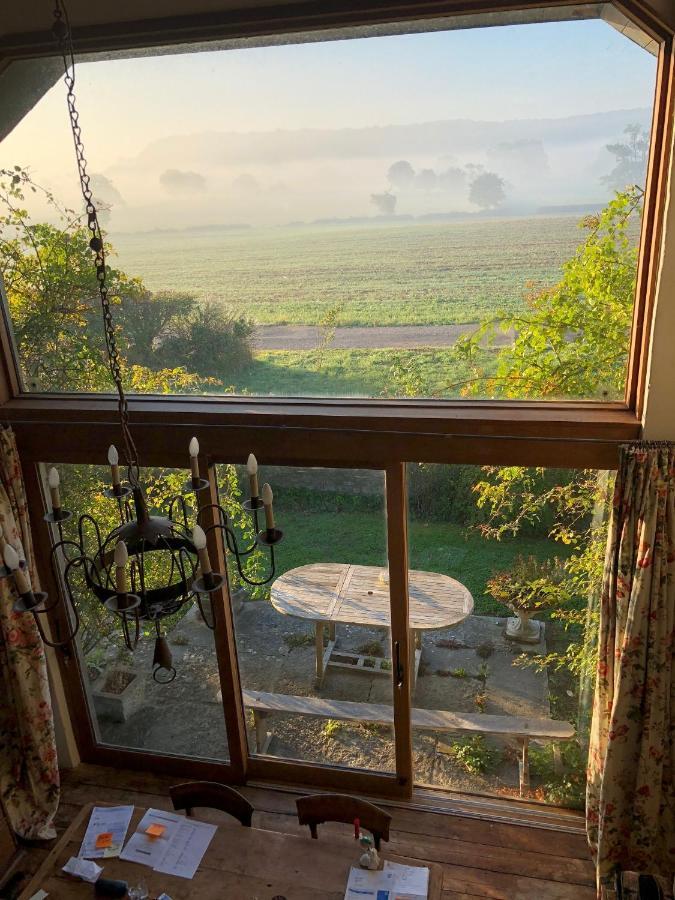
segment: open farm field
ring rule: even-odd
[[[183,291],[233,306],[261,325],[320,325],[328,312],[336,311],[339,326],[448,325],[475,322],[499,308],[515,310],[522,306],[529,282],[546,287],[558,279],[562,263],[572,255],[581,238],[577,216],[463,220],[449,223],[412,223],[360,226],[301,226],[260,229],[214,229],[110,235],[118,256],[114,262],[130,275],[140,276],[151,290]]]

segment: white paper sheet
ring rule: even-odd
[[[129,824],[134,810],[134,806],[122,806],[118,807],[93,807],[85,835],[78,856],[87,859],[112,857],[119,856],[123,846]],[[104,848],[96,848],[96,840],[99,834],[112,832],[112,841],[111,846]]]
[[[394,888],[396,900],[427,900],[429,883],[430,871],[427,867],[417,866],[409,866],[385,860],[383,870],[394,874],[395,879]]]
[[[394,900],[394,888],[395,876],[393,872],[386,872],[382,870],[374,871],[353,867],[350,870],[346,893],[345,900]]]
[[[170,812],[150,808],[147,811],[140,822],[136,831],[129,840],[120,855],[120,859],[140,863],[155,868],[162,860],[172,837],[185,818]],[[165,831],[161,836],[153,838],[146,834],[144,830],[152,824],[164,825]]]
[[[120,859],[148,865],[156,871],[185,878],[193,877],[216,830],[216,826],[162,810],[149,809],[140,822],[137,830],[130,838],[120,855]],[[161,836],[153,838],[145,833],[146,828],[152,824],[164,825],[165,831]]]
[[[181,824],[170,840],[168,848],[160,864],[155,867],[156,871],[189,879],[193,878],[202,859],[217,829],[217,826],[189,819],[183,819]]]

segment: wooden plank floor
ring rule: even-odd
[[[594,872],[581,826],[583,819],[571,817],[564,819],[565,831],[533,824],[513,824],[503,819],[487,820],[476,815],[457,815],[398,803],[389,805],[379,802],[393,814],[393,825],[389,846],[394,852],[423,861],[433,861],[443,867],[443,900],[465,900],[476,897],[509,900],[591,900],[595,899]],[[127,803],[145,807],[170,808],[167,787],[181,778],[81,764],[77,769],[63,773],[61,802],[56,823],[60,835],[82,804],[90,802]],[[255,806],[254,826],[280,831],[299,832],[295,808],[296,790],[248,786],[240,789]],[[36,870],[50,847],[28,847],[19,869],[29,875]],[[323,826],[324,837],[333,840],[351,840],[349,830],[341,826]],[[527,820],[526,805],[518,816]],[[539,815],[534,811],[530,821],[536,821]]]

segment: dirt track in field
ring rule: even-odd
[[[411,326],[338,327],[332,340],[329,345],[329,349],[412,349],[430,347],[451,347],[461,335],[471,332],[477,327],[477,323],[466,323],[457,325]],[[321,341],[320,329],[316,326],[262,326],[257,329],[255,337],[257,350],[278,350],[303,351],[315,349]],[[505,345],[513,339],[510,335],[503,335],[498,338],[497,345]]]

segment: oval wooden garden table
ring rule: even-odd
[[[336,638],[335,627],[337,623],[390,628],[390,608],[387,570],[379,567],[334,563],[317,563],[294,568],[278,578],[271,586],[271,602],[279,613],[313,621],[316,629],[316,674],[320,684],[328,665],[362,670],[370,673],[390,671],[382,668],[382,660],[349,652],[335,653]],[[463,621],[473,610],[473,598],[467,588],[459,582],[442,574],[411,570],[409,574],[409,622],[412,633],[410,666],[413,689],[421,653],[421,631],[446,628]],[[324,629],[328,626],[328,644],[324,649]]]

